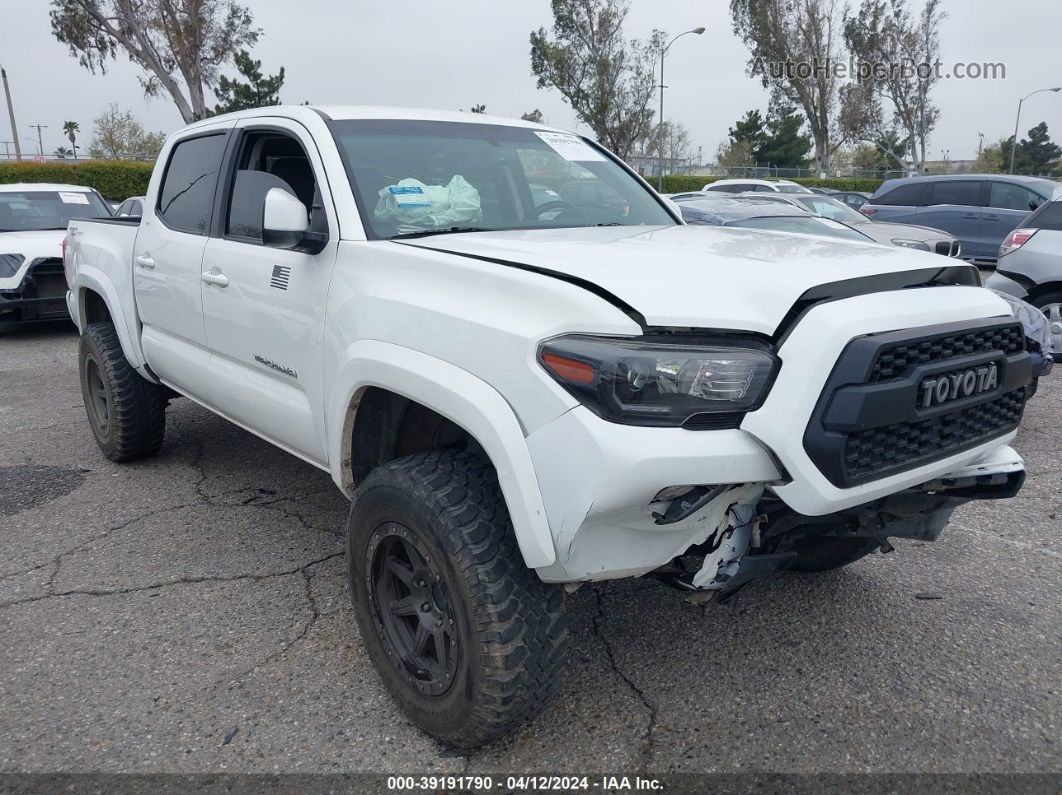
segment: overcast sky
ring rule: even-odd
[[[286,66],[285,101],[327,104],[381,104],[461,109],[484,102],[488,113],[516,116],[537,106],[550,124],[575,128],[577,119],[555,91],[537,89],[529,68],[529,32],[551,22],[549,0],[404,0],[246,0],[264,34],[254,51],[268,73]],[[1058,67],[1059,0],[943,0],[949,14],[941,30],[943,62],[1004,62],[1006,80],[942,80],[933,94],[942,116],[931,140],[930,157],[937,160],[947,148],[951,159],[973,158],[981,131],[988,143],[1012,134],[1018,98],[1035,89],[1062,84],[1062,67]],[[8,71],[24,153],[37,133],[29,125],[42,123],[45,152],[66,143],[60,130],[64,120],[78,120],[87,146],[93,120],[110,101],[132,110],[148,128],[170,132],[182,123],[169,98],[144,99],[136,78],[139,70],[122,58],[104,75],[91,75],[51,36],[47,0],[0,0],[0,62]],[[702,25],[709,29],[703,36],[687,36],[673,46],[666,59],[666,117],[686,125],[708,161],[734,121],[750,108],[766,109],[767,93],[744,73],[748,51],[731,30],[727,0],[632,0],[626,35],[642,38],[658,27],[672,35]],[[1021,134],[1037,122],[1046,120],[1056,141],[1062,141],[1062,94],[1046,93],[1026,101],[1022,114]],[[0,115],[0,140],[12,138],[6,115]]]

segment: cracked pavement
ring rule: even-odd
[[[509,739],[467,756],[441,747],[406,721],[384,693],[352,623],[342,555],[342,530],[347,504],[328,476],[181,398],[170,406],[165,446],[157,458],[121,467],[102,458],[85,423],[77,377],[75,333],[66,326],[11,331],[0,341],[0,771],[530,773],[649,772],[1060,772],[1062,724],[1062,480],[1062,374],[1046,380],[1030,405],[1017,444],[1028,463],[1029,481],[1016,500],[966,505],[936,544],[901,543],[892,555],[877,554],[841,571],[820,575],[789,574],[752,584],[726,605],[692,606],[678,594],[645,579],[586,586],[568,598],[572,624],[570,664],[562,694],[540,718]]]

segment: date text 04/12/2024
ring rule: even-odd
[[[462,790],[474,792],[495,790],[516,791],[586,791],[590,790],[613,791],[663,791],[663,784],[657,779],[634,776],[602,776],[598,777],[582,776],[514,775],[503,778],[485,775],[478,776],[390,776],[387,780],[387,789],[393,791],[444,790]]]

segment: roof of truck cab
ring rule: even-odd
[[[0,192],[60,191],[69,192],[93,192],[93,188],[86,186],[66,184],[50,183],[12,183],[8,184],[0,184]]]
[[[194,123],[190,127],[211,123],[227,118],[252,118],[277,115],[295,118],[311,112],[335,121],[365,119],[399,119],[488,124],[530,128],[550,131],[571,132],[564,129],[516,118],[459,111],[403,107],[348,105],[324,105],[316,106],[294,105],[280,105],[263,107],[216,116]]]

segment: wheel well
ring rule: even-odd
[[[84,314],[86,323],[106,322],[111,322],[112,319],[108,308],[102,296],[98,293],[92,290],[86,289],[83,296]]]
[[[1037,285],[1029,292],[1028,301],[1034,301],[1044,295],[1055,293],[1062,293],[1062,282],[1050,282]]]
[[[404,456],[436,449],[465,449],[483,452],[477,441],[463,428],[424,405],[379,387],[367,387],[356,396],[352,428],[350,432],[349,483],[351,489],[375,468],[387,462]]]

